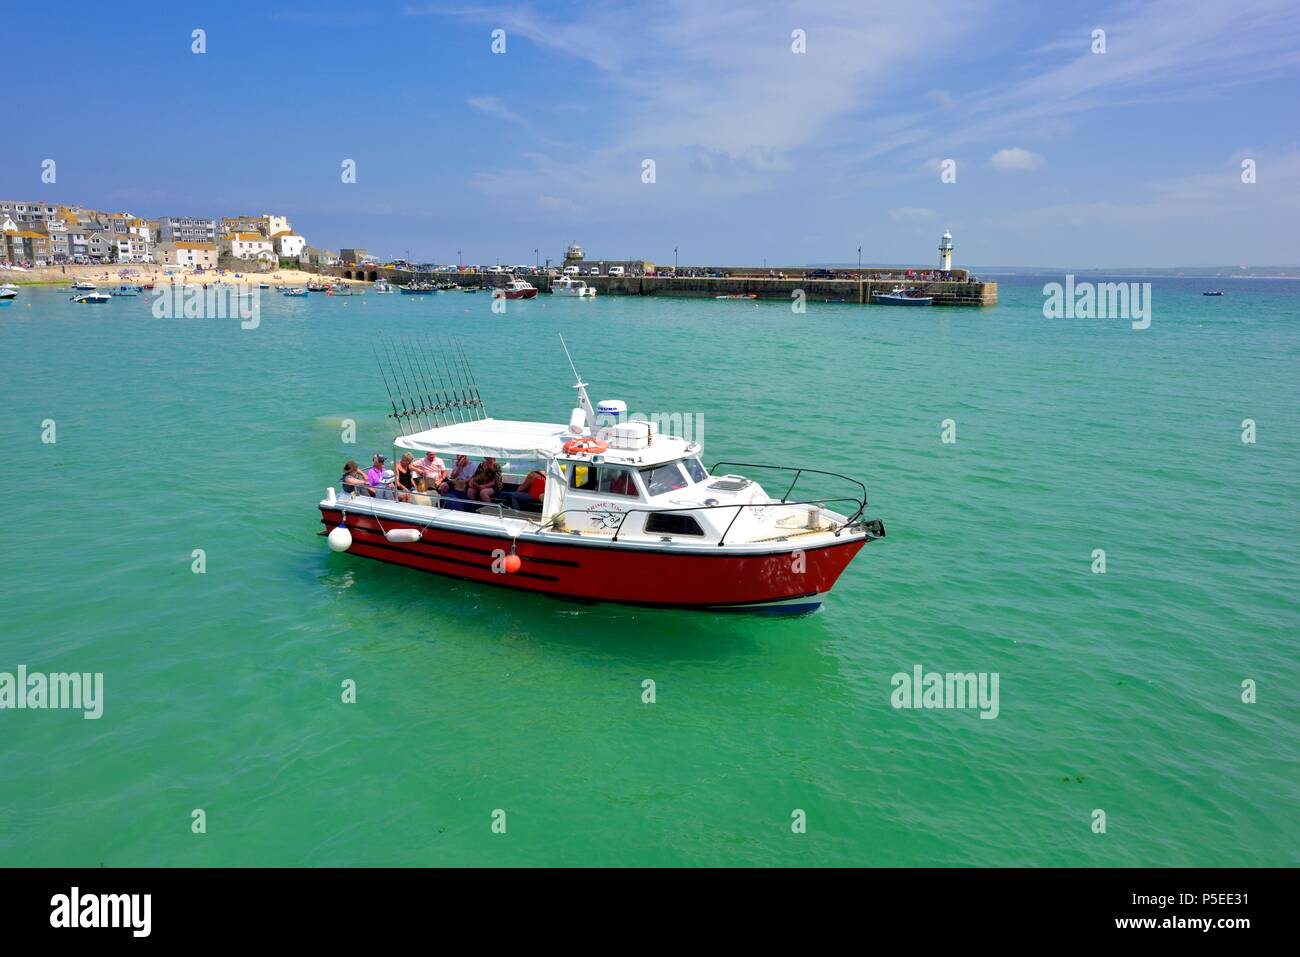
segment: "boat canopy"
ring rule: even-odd
[[[501,459],[522,458],[546,459],[561,454],[564,442],[573,437],[564,425],[486,418],[431,429],[399,437],[395,442],[395,447],[421,453],[433,450],[439,453],[462,454],[477,458],[490,456]]]

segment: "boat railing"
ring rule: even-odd
[[[799,504],[789,502],[789,498],[803,475],[820,475],[850,483],[860,489],[860,496],[850,499],[858,504],[857,510],[846,520],[845,525],[851,524],[859,518],[866,509],[868,495],[866,485],[858,480],[842,474],[822,470],[757,463],[748,463],[723,461],[717,463],[709,470],[710,478],[716,478],[718,470],[723,467],[748,469],[755,468],[794,473],[794,477],[786,491],[777,504]]]
[[[432,492],[404,491],[389,487],[347,486],[340,484],[337,489],[336,501],[343,504],[354,502],[390,502],[440,510],[493,515],[504,520],[507,512],[516,513],[505,503],[496,501],[486,502]],[[517,513],[535,522],[540,519],[540,514]]]
[[[699,511],[734,509],[735,513],[719,538],[717,545],[721,547],[726,544],[727,536],[745,508],[758,509],[775,506],[782,506],[792,508],[800,506],[814,506],[823,507],[834,504],[853,503],[860,506],[854,517],[825,529],[838,537],[843,530],[854,523],[864,505],[859,498],[825,498],[792,502],[788,500],[672,506],[664,508],[647,508],[635,507],[624,509],[575,508],[559,511],[542,525],[543,529],[560,527],[568,523],[562,522],[557,525],[556,520],[570,514],[583,515],[590,517],[603,515],[610,516],[619,516],[618,524],[614,527],[612,541],[616,542],[628,518],[635,514],[680,514]]]

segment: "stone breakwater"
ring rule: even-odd
[[[919,290],[924,295],[933,297],[935,306],[992,306],[998,303],[998,283],[981,280],[932,280],[883,278],[839,279],[775,278],[752,276],[701,277],[637,276],[579,276],[601,295],[677,296],[703,298],[722,296],[753,295],[762,300],[795,301],[800,290],[807,301],[873,304],[874,295],[887,293],[899,286]],[[321,269],[326,275],[371,281],[382,277],[395,284],[403,284],[418,277],[412,271],[338,266]],[[476,273],[446,274],[439,273],[420,277],[454,281],[463,286],[500,287],[514,277],[500,274]],[[545,275],[521,276],[542,292],[549,292],[552,277]]]

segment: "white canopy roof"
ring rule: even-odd
[[[503,420],[487,418],[432,429],[400,437],[395,442],[396,447],[421,453],[431,450],[452,455],[459,454],[480,458],[490,456],[502,459],[519,458],[550,458],[560,453],[564,442],[572,437],[565,426],[556,424]]]

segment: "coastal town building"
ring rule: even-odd
[[[70,263],[119,261],[133,263],[158,261],[176,265],[214,265],[222,254],[236,259],[270,261],[278,257],[312,265],[335,265],[339,257],[330,251],[308,247],[306,238],[294,231],[288,217],[280,214],[244,215],[221,217],[165,216],[149,220],[127,211],[103,211],[72,204],[0,199],[0,258],[7,262],[47,265]]]
[[[3,234],[3,256],[6,261],[13,264],[28,263],[37,266],[49,265],[52,261],[52,251],[48,234],[31,229],[5,230]]]
[[[174,217],[166,216],[158,219],[158,241],[172,243],[182,242],[215,244],[217,240],[217,220],[210,218],[186,217]]]
[[[372,257],[368,250],[356,248],[346,248],[340,250],[340,261],[344,264],[354,265],[365,262],[371,261]]]
[[[333,266],[339,264],[340,259],[338,254],[330,250],[307,245],[298,257],[301,264],[313,266]]]
[[[272,235],[275,252],[279,258],[299,258],[306,246],[305,238],[288,230],[283,230]]]
[[[113,251],[116,261],[120,263],[146,263],[152,261],[151,245],[148,239],[135,233],[127,233],[114,236]]]
[[[93,260],[107,260],[112,254],[114,242],[111,234],[100,231],[91,231],[87,238],[87,256]]]
[[[218,260],[218,248],[216,242],[193,242],[180,241],[159,243],[155,249],[155,259],[161,265],[207,269],[216,268]]]
[[[250,260],[275,258],[272,241],[257,232],[232,233],[222,241],[222,250],[233,258]]]

